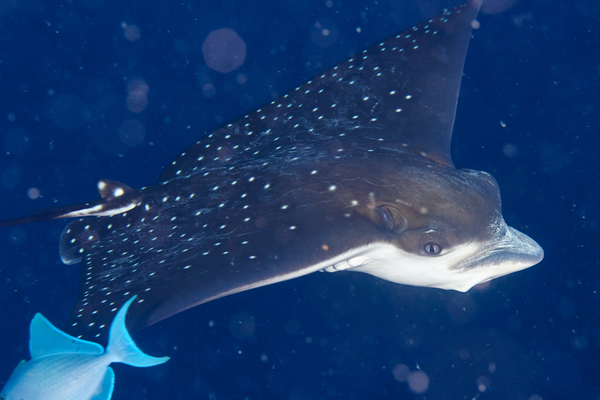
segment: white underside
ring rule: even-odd
[[[306,275],[316,271],[334,272],[348,270],[366,273],[396,283],[414,286],[437,288],[465,292],[477,284],[529,267],[530,263],[506,262],[495,264],[485,264],[481,266],[464,270],[460,268],[461,261],[474,259],[483,246],[479,243],[471,243],[457,246],[448,254],[436,256],[425,255],[421,256],[406,252],[388,243],[370,243],[354,249],[303,269],[240,287],[210,299],[211,300],[255,288],[280,282]]]

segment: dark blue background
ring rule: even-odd
[[[467,59],[453,141],[453,156],[456,166],[492,172],[501,186],[506,222],[535,238],[546,250],[545,260],[536,267],[493,281],[489,288],[462,293],[400,286],[357,273],[317,274],[221,299],[168,319],[135,335],[143,349],[154,355],[170,355],[173,359],[163,366],[144,370],[118,365],[114,399],[401,399],[600,399],[598,349],[600,340],[597,207],[600,92],[600,8],[595,0],[567,2],[518,0],[514,6],[500,14],[482,14]],[[76,0],[61,2],[35,0],[0,2],[0,218],[10,218],[38,209],[96,199],[95,180],[108,177],[138,187],[155,183],[164,165],[205,132],[264,103],[346,57],[453,4],[436,0],[407,1],[311,0],[140,1]],[[58,240],[64,221],[0,229],[0,386],[20,359],[28,358],[28,323],[38,311],[60,326],[71,310],[77,291],[79,267],[62,265],[58,255]],[[213,29],[233,28],[247,44],[247,61],[235,71],[224,75],[206,68],[200,46]],[[419,396],[394,379],[393,370],[398,363],[425,372],[430,380],[428,391]],[[136,78],[144,80],[150,87],[148,108],[138,115],[126,108],[127,83]],[[144,143],[131,148],[120,141],[117,131],[123,120],[137,117],[147,129]],[[335,44],[322,49],[310,40],[311,27],[319,22],[337,33]],[[134,43],[125,39],[122,23],[138,26],[142,36]],[[238,330],[239,325],[256,324],[252,334],[242,338]],[[205,97],[201,85],[214,84],[215,96]],[[26,192],[35,186],[43,197],[30,201]],[[504,155],[506,144],[518,149],[514,157]],[[486,392],[480,393],[477,382],[490,382]],[[246,83],[237,83],[238,74],[245,74]]]

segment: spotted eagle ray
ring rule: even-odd
[[[320,270],[334,272],[347,270],[367,273],[400,284],[466,291],[475,285],[534,265],[543,259],[543,250],[534,240],[506,224],[502,216],[499,189],[493,177],[485,172],[454,168],[450,155],[450,144],[465,56],[479,4],[464,4],[391,37],[342,62],[264,106],[205,135],[167,166],[157,184],[137,190],[114,181],[99,181],[100,200],[59,208],[45,213],[4,221],[0,226],[50,219],[79,217],[64,229],[60,241],[60,255],[65,264],[81,263],[81,281],[78,301],[64,330],[79,337],[105,337],[116,312],[133,295],[138,296],[127,317],[131,329],[140,329],[197,305],[238,292],[295,278]]]

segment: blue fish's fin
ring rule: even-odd
[[[105,351],[102,346],[96,343],[91,342],[75,338],[63,332],[55,327],[42,315],[37,313],[32,320],[30,326],[30,343],[29,345],[31,358],[34,359],[55,354],[67,353],[90,354],[101,354]]]
[[[115,375],[113,369],[110,367],[108,367],[102,382],[99,387],[99,393],[93,396],[90,400],[109,400],[111,399],[114,388]]]
[[[132,296],[121,308],[114,319],[110,329],[109,343],[107,349],[107,353],[115,357],[115,361],[138,367],[148,367],[158,365],[164,363],[169,360],[169,357],[164,357],[158,358],[147,355],[140,350],[134,342],[126,328],[125,321],[126,314],[129,307],[137,296]]]

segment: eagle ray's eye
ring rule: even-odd
[[[434,242],[427,242],[424,246],[423,248],[426,254],[431,255],[436,255],[440,253],[442,249],[441,250],[441,246]]]

